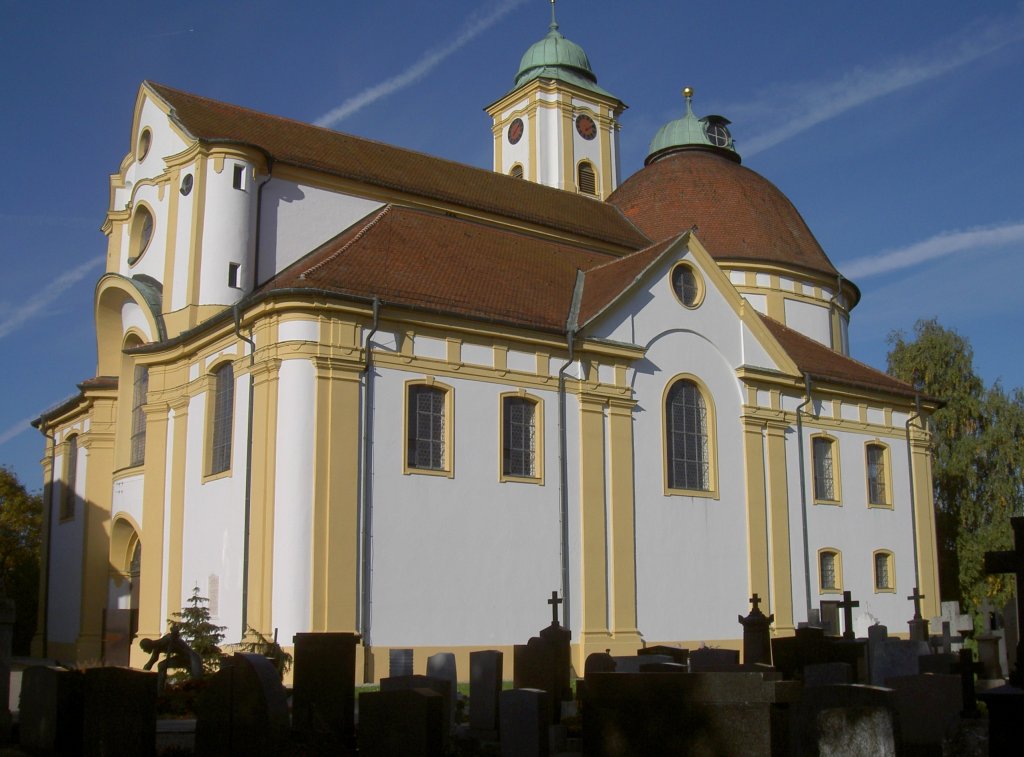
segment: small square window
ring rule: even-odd
[[[244,181],[244,176],[245,166],[235,164],[233,171],[233,188],[241,190],[244,189],[243,183]]]
[[[239,278],[240,268],[240,264],[236,263],[229,263],[228,270],[228,286],[232,288],[240,288]]]

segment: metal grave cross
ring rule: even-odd
[[[972,651],[966,647],[959,650],[959,661],[950,666],[951,673],[960,675],[961,679],[963,709],[960,716],[967,718],[973,718],[979,715],[976,704],[975,689],[975,674],[981,674],[985,667],[979,662],[974,662]]]
[[[748,600],[752,605],[752,612],[759,612],[759,605],[760,601],[762,601],[758,594],[754,593]]]
[[[1011,573],[1015,575],[1015,586],[1017,606],[1018,637],[1016,669],[1010,673],[1010,683],[1016,686],[1024,686],[1024,639],[1020,634],[1021,619],[1024,615],[1024,517],[1017,516],[1010,519],[1014,534],[1014,549],[1010,551],[990,552],[985,553],[984,560],[985,572],[989,574]]]
[[[851,592],[847,590],[843,592],[843,601],[837,603],[838,608],[843,609],[844,621],[844,626],[843,639],[855,639],[856,637],[853,627],[853,616],[852,609],[860,606],[859,601],[853,601],[851,597]]]
[[[912,594],[906,598],[913,601],[915,609],[914,616],[914,620],[919,620],[922,618],[921,611],[921,600],[926,599],[925,595],[920,594],[919,587],[915,586]]]
[[[547,601],[552,607],[552,625],[559,625],[558,612],[558,605],[562,604],[563,600],[558,597],[558,591],[552,591],[551,598]]]

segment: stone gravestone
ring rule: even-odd
[[[811,626],[796,628],[794,636],[774,638],[771,641],[773,660],[775,668],[783,673],[786,678],[801,678],[804,666],[830,662],[829,650],[831,642],[826,639],[824,629]]]
[[[637,650],[637,656],[652,655],[666,655],[672,658],[673,663],[684,665],[688,665],[689,651],[688,649],[674,647],[663,645],[652,645],[654,646],[645,647]]]
[[[471,730],[488,738],[495,738],[498,733],[498,718],[499,696],[502,690],[503,676],[503,653],[495,650],[470,652],[470,726]]]
[[[454,725],[458,695],[458,679],[455,654],[451,653],[438,653],[429,657],[427,661],[427,676],[450,681],[450,693],[449,712],[452,718],[452,725]]]
[[[78,754],[82,747],[84,674],[80,671],[46,666],[32,666],[23,670],[19,709],[19,724],[20,744],[27,752],[48,754]]]
[[[885,685],[886,680],[893,677],[917,675],[920,671],[919,658],[928,654],[928,646],[926,642],[897,639],[887,639],[869,647],[870,653],[870,680],[872,685]]]
[[[668,656],[658,655],[647,655],[643,656],[613,656],[612,659],[615,664],[615,670],[619,672],[630,673],[639,673],[643,668],[651,665],[672,662],[672,658]],[[588,661],[595,656],[590,654]]]
[[[98,667],[85,669],[83,688],[83,755],[101,757],[113,757],[117,755],[145,757],[156,753],[156,725],[157,673],[118,667]]]
[[[964,646],[959,653],[959,661],[951,667],[951,672],[960,676],[961,686],[961,697],[963,704],[961,718],[976,718],[980,714],[976,705],[976,697],[975,674],[982,672],[982,666],[974,661],[972,651]]]
[[[452,705],[451,684],[449,680],[427,676],[414,675],[410,676],[397,676],[380,679],[380,691],[385,692],[415,689],[433,691],[443,697],[442,714],[445,725],[443,732],[443,739],[446,747],[454,716]]]
[[[853,684],[853,675],[852,668],[848,663],[840,662],[806,665],[803,669],[803,680],[806,688],[810,688],[829,685],[848,684]]]
[[[414,674],[414,651],[411,649],[391,649],[389,652],[389,677],[410,676]]]
[[[354,746],[354,701],[356,647],[359,636],[351,633],[298,633],[293,636],[294,649],[292,705],[292,729],[303,742],[319,744],[325,747],[349,749]]]
[[[702,647],[692,651],[689,657],[690,672],[725,672],[739,668],[740,662],[740,651],[736,650],[707,647]]]
[[[287,697],[277,670],[269,660],[258,654],[236,653],[232,656],[222,658],[221,669],[209,679],[209,684],[197,701],[196,744],[196,755],[244,754],[249,755],[280,755],[286,750],[289,736],[289,721]]]
[[[542,630],[537,637],[531,638],[526,645],[516,645],[514,649],[513,670],[514,687],[539,689],[550,692],[551,725],[559,724],[561,715],[561,703],[573,699],[570,682],[571,664],[571,652],[570,648],[571,632],[559,625],[558,618],[558,606],[562,601],[555,591],[548,603],[552,605],[553,616],[551,625]]]
[[[856,634],[854,630],[853,609],[860,606],[860,602],[853,600],[850,590],[845,590],[843,593],[843,600],[837,603],[837,607],[842,610],[843,616],[843,626],[844,628],[842,636],[845,639],[852,640],[856,639]]]
[[[874,757],[896,757],[898,741],[898,718],[893,691],[884,688],[854,684],[850,685],[832,685],[805,689],[798,705],[791,710],[791,732],[795,748],[794,753],[805,757],[830,755],[856,757],[867,755]]]
[[[749,600],[752,605],[751,611],[746,617],[738,616],[738,620],[744,629],[743,640],[743,662],[748,665],[760,663],[760,664],[771,665],[770,625],[774,620],[774,614],[767,616],[760,610],[759,605],[761,600],[756,592]]]
[[[919,592],[919,588],[915,586],[912,593],[907,599],[913,601],[914,605],[914,617],[908,622],[909,630],[909,638],[913,641],[923,641],[927,642],[929,639],[929,621],[921,616],[921,600],[927,598]]]
[[[16,618],[14,601],[5,597],[0,597],[0,745],[8,743],[10,739],[12,720],[9,708],[10,694],[10,682],[13,638],[13,629]]]
[[[549,743],[551,700],[549,692],[537,689],[521,688],[500,692],[500,706],[501,757],[546,757],[549,753]]]
[[[823,629],[826,636],[837,636],[841,635],[839,601],[823,600],[820,603],[819,616],[820,627]],[[811,623],[810,625],[814,626],[818,624]]]
[[[446,696],[429,689],[405,688],[385,691],[359,693],[358,745],[360,755],[378,755],[390,757],[439,757],[444,754],[445,747],[446,721],[444,715]]]
[[[933,754],[941,754],[943,740],[952,734],[959,722],[960,713],[963,707],[960,677],[953,675],[918,675],[888,678],[885,686],[894,690],[896,707],[899,715],[901,744],[920,750],[929,750]]]

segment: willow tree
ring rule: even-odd
[[[1013,588],[1006,576],[985,576],[983,566],[985,551],[1012,548],[1011,515],[1024,514],[1024,394],[1019,388],[1007,393],[998,382],[987,388],[975,371],[971,343],[957,332],[942,327],[935,319],[915,323],[913,339],[898,331],[889,335],[888,369],[891,374],[912,384],[920,393],[941,399],[945,404],[932,415],[933,435],[932,467],[941,582],[944,599],[959,599],[975,612],[986,598],[1000,607],[1012,594]]]

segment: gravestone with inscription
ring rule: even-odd
[[[292,727],[300,741],[334,747],[351,748],[354,743],[354,710],[355,658],[358,635],[350,633],[298,633],[293,636],[294,651],[292,703]]]

